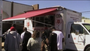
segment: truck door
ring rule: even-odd
[[[85,42],[85,33],[84,35],[85,31],[81,25],[77,24],[71,24],[71,27],[69,31],[71,32],[68,34],[67,35],[67,44],[66,42],[68,49],[76,50],[80,50],[84,48]]]

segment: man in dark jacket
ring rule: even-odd
[[[31,36],[31,33],[27,31],[27,28],[25,27],[23,28],[24,32],[21,34],[22,44],[22,51],[28,51],[27,48],[27,44],[28,40]]]

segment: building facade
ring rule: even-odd
[[[32,5],[27,5],[19,3],[12,2],[8,1],[3,1],[3,11],[2,9],[3,15],[3,19],[17,15],[24,13],[26,12],[24,11],[33,10],[39,9],[39,5],[38,4]]]

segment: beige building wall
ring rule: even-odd
[[[3,1],[3,10],[2,11],[3,11],[3,19],[8,18],[8,17],[11,17],[16,15],[18,15],[26,12],[24,12],[29,10],[34,10],[34,7],[35,7],[35,9],[37,9],[36,7],[37,7],[38,5],[36,4],[33,6],[33,5],[25,5],[25,4],[21,4],[21,3],[10,2],[10,1]],[[39,8],[39,7],[38,8]]]
[[[21,14],[26,12],[24,11],[33,10],[33,6],[29,5],[26,5],[18,3],[13,3],[13,16]]]
[[[82,19],[82,22],[89,23],[90,23],[90,19]]]
[[[11,17],[11,2],[5,1],[4,0],[2,6],[3,4],[3,6],[2,10],[3,14],[2,13],[3,19],[6,18]]]

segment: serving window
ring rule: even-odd
[[[43,27],[48,26],[46,27],[53,26],[54,26],[54,23],[55,19],[54,21],[55,15],[46,15],[44,16],[40,16],[34,17],[32,18],[33,22],[33,26],[36,27]]]

